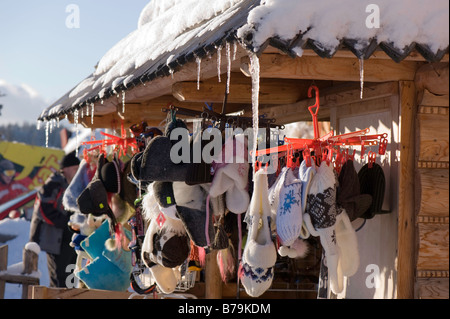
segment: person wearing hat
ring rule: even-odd
[[[46,181],[37,194],[30,228],[30,242],[35,242],[39,244],[41,249],[47,253],[47,260],[50,282],[50,287],[66,287],[66,279],[69,274],[66,270],[67,265],[76,264],[76,252],[70,245],[72,233],[69,229],[68,224],[71,213],[65,210],[62,201],[64,193],[77,171],[80,163],[74,152],[65,155],[60,164],[60,170],[52,174]]]
[[[16,175],[16,169],[13,163],[7,159],[3,158],[1,155],[0,162],[0,204],[3,204],[23,194],[24,193],[29,191],[25,185],[18,181],[14,180]]]

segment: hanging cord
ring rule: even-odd
[[[205,235],[208,248],[210,246],[209,229],[209,208],[210,196],[209,193],[206,199],[206,214],[205,231]]]
[[[365,226],[367,219],[364,218],[363,221],[363,223],[354,231],[357,232],[363,228]]]

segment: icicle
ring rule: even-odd
[[[259,119],[259,96],[260,74],[260,70],[259,59],[256,54],[250,53],[250,70],[252,81],[252,105],[253,127],[253,133],[252,158],[252,163],[256,163],[256,154],[258,137]]]
[[[231,52],[230,43],[228,42],[226,42],[226,48],[227,66],[227,76],[226,91],[228,95],[229,93],[230,84],[231,70]]]
[[[197,90],[201,89],[200,88],[200,79],[201,63],[201,58],[197,57],[196,56],[197,70]]]
[[[82,120],[84,117],[84,110],[85,109],[81,108],[81,112],[80,117]]]
[[[57,128],[60,128],[60,119],[58,116],[57,121]]]
[[[45,126],[45,137],[46,135],[45,143],[45,147],[48,148],[49,132],[49,128],[50,122],[48,121],[46,121]]]
[[[237,60],[236,59],[237,51],[237,44],[235,41],[233,44],[233,61]]]
[[[363,95],[364,81],[364,59],[360,58],[359,60],[360,74],[360,99],[363,99]]]
[[[94,124],[94,114],[95,112],[94,103],[91,103],[91,124]]]
[[[221,82],[221,56],[222,46],[219,46],[217,49],[217,68],[218,78],[218,82]]]
[[[125,91],[122,91],[122,114],[126,113],[125,112]]]
[[[89,109],[90,105],[87,105],[86,108],[86,115],[88,118],[90,114]]]
[[[54,119],[53,119],[48,123],[50,123],[49,132],[51,134],[53,130],[54,123]]]
[[[74,112],[74,120],[76,131],[76,155],[78,158],[78,136],[79,132],[78,125],[78,120],[79,112],[77,108]]]
[[[65,114],[65,120],[68,120],[68,114]]]
[[[40,130],[42,121],[38,120],[36,124],[36,130],[40,131],[38,130]]]

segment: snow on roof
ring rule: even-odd
[[[343,0],[339,1],[331,0],[303,0],[299,1],[273,0],[265,0],[263,4],[251,10],[248,16],[247,24],[238,30],[238,37],[243,38],[248,37],[250,32],[253,36],[251,40],[253,46],[257,49],[268,39],[275,37],[289,41],[295,38],[300,32],[303,38],[313,39],[321,44],[325,50],[334,51],[343,39],[354,39],[359,40],[363,43],[375,38],[378,43],[384,42],[391,43],[397,50],[402,50],[415,42],[429,47],[430,51],[436,53],[440,50],[447,50],[449,43],[449,0],[398,0],[394,1],[390,0],[365,1],[359,0]],[[374,3],[379,13],[379,27],[372,27],[371,19],[366,26],[366,21],[374,12]]]
[[[250,50],[261,51],[268,42],[289,54],[301,56],[304,48],[311,48],[322,57],[330,57],[344,45],[359,58],[368,58],[376,49],[381,48],[398,63],[415,49],[430,61],[439,61],[448,50],[449,40],[449,0],[376,0],[380,13],[380,28],[367,28],[366,21],[371,12],[366,12],[367,6],[374,1],[356,0],[194,0],[152,0],[142,11],[138,21],[137,29],[121,40],[101,58],[94,73],[81,82],[71,91],[41,113],[39,120],[49,120],[113,95],[161,76],[168,76],[186,63],[213,51],[225,41],[238,41]],[[96,108],[96,113],[102,111],[101,106]]]

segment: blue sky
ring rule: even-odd
[[[0,0],[0,80],[14,86],[22,85],[34,89],[48,104],[53,102],[71,89],[78,83],[94,71],[94,67],[100,59],[110,48],[124,37],[137,28],[137,24],[140,13],[149,0],[134,0],[130,1],[110,0],[38,0]],[[72,21],[74,11],[66,12],[66,7],[71,4],[76,5],[79,10],[79,28],[67,28],[66,20]],[[2,112],[3,122],[8,112]],[[0,100],[0,104],[5,104],[6,97]]]

